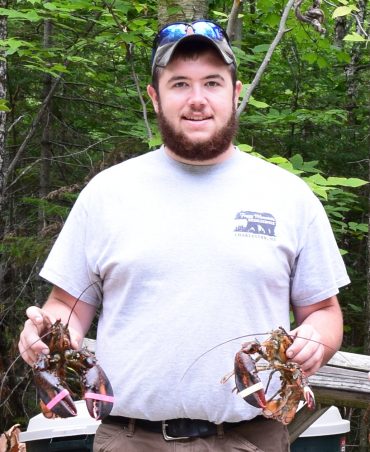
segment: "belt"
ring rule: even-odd
[[[206,420],[202,420],[182,418],[163,421],[152,421],[141,419],[134,419],[118,416],[108,416],[102,420],[102,424],[107,423],[119,424],[125,427],[134,424],[145,430],[156,433],[161,433],[166,441],[212,436],[217,434],[220,427],[225,431],[241,425],[247,422],[247,421],[232,423],[225,422],[219,425]]]

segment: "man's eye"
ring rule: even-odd
[[[181,88],[186,86],[188,85],[184,82],[177,82],[172,86],[176,88]]]
[[[211,87],[215,87],[221,85],[216,81],[208,81],[207,84],[207,86]]]

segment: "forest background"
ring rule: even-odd
[[[39,410],[28,367],[17,356],[17,342],[28,305],[42,305],[51,288],[37,276],[42,264],[80,190],[99,171],[122,160],[147,152],[161,143],[146,89],[149,80],[152,41],[159,27],[170,21],[205,17],[216,20],[228,30],[239,65],[239,77],[246,86],[238,113],[240,124],[237,142],[244,151],[254,153],[297,174],[305,180],[324,204],[346,263],[352,282],[340,295],[345,321],[344,350],[370,354],[370,319],[368,247],[367,241],[369,198],[367,183],[369,162],[369,69],[367,0],[296,1],[260,0],[234,1],[160,1],[17,0],[0,2],[0,339],[0,432],[17,421],[26,426],[28,418]],[[356,416],[352,411],[345,416]]]

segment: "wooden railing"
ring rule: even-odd
[[[310,385],[314,392],[317,404],[316,409],[311,411],[304,407],[299,410],[291,424],[288,426],[291,442],[292,442],[332,405],[368,409],[370,406],[370,382],[369,378],[370,366],[370,356],[344,352],[337,352],[325,367],[322,368],[314,375],[309,378]]]

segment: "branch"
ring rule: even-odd
[[[98,101],[82,97],[64,96],[59,95],[55,95],[54,98],[57,99],[67,100],[79,102],[83,102],[87,103],[104,107],[107,107],[120,110],[126,110],[127,108],[126,106],[120,105],[116,105]]]
[[[285,25],[290,11],[292,7],[295,0],[289,0],[284,9],[280,22],[278,31],[265,56],[263,61],[260,66],[252,82],[249,86],[238,108],[237,113],[238,118],[244,110],[254,90],[260,81],[264,72],[266,69],[271,59],[273,53],[283,36],[288,30],[285,29]]]
[[[296,0],[294,7],[295,15],[299,21],[307,23],[313,26],[315,30],[324,35],[326,31],[322,24],[324,21],[325,17],[323,12],[320,8],[321,0],[314,0],[312,5],[303,15],[299,8],[304,0]]]
[[[146,127],[149,140],[151,140],[153,136],[149,123],[147,114],[147,110],[145,102],[141,92],[139,81],[137,74],[135,70],[133,58],[133,44],[126,44],[127,56],[127,60],[130,64],[133,78],[142,108],[143,117],[144,121]],[[118,18],[111,5],[110,6],[106,1],[105,5],[112,16],[113,19],[120,30],[125,33],[127,32],[127,29],[120,23]]]
[[[32,138],[41,120],[44,113],[50,102],[52,97],[60,82],[62,78],[61,75],[54,80],[50,90],[48,94],[43,101],[39,110],[36,116],[32,122],[31,126],[24,140],[20,146],[11,163],[10,163],[6,172],[4,175],[5,187],[8,178],[15,168],[20,158],[28,144]]]
[[[147,129],[147,133],[150,141],[153,137],[152,133],[148,119],[147,110],[145,102],[141,92],[139,81],[137,74],[135,70],[133,58],[132,45],[127,45],[127,53],[129,62],[131,66],[132,74],[136,88],[142,108],[143,117],[145,125]]]
[[[12,129],[25,115],[22,115],[20,116],[8,127],[7,132],[8,134]]]

